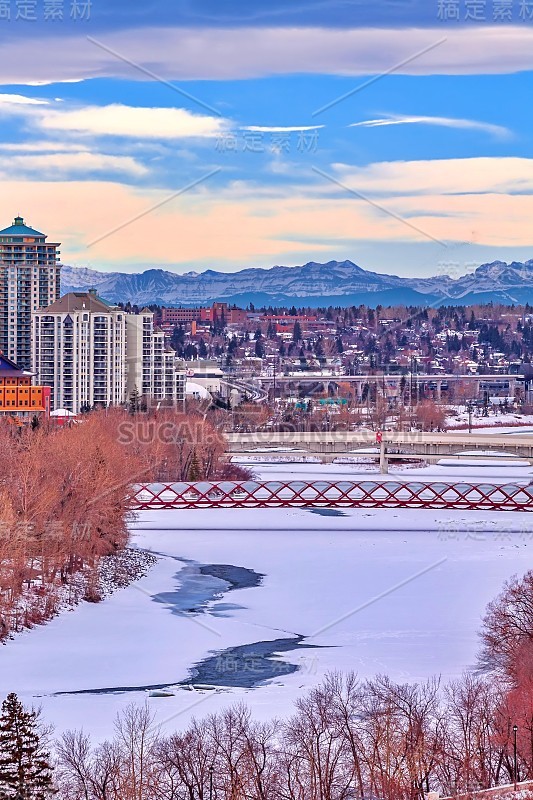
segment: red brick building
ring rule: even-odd
[[[195,322],[209,323],[219,320],[224,319],[227,324],[236,324],[245,323],[247,319],[247,312],[234,306],[229,306],[227,303],[217,302],[210,307],[182,308],[177,308],[163,307],[161,314],[161,323],[171,323],[175,325],[188,324]]]

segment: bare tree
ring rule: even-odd
[[[482,642],[481,663],[485,668],[496,670],[499,674],[513,682],[517,680],[517,670],[523,663],[533,665],[533,569],[520,578],[515,577],[506,583],[501,594],[488,606],[481,633]]]

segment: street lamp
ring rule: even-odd
[[[213,800],[213,778],[214,768],[212,764],[209,768],[209,800]]]
[[[517,757],[517,735],[518,727],[516,724],[513,726],[513,730],[514,758],[514,790],[516,793],[517,787],[518,776]]]

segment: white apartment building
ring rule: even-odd
[[[154,313],[145,308],[140,314],[127,314],[126,320],[127,362],[127,394],[129,399],[136,391],[146,401],[151,401],[158,405],[163,404],[178,407],[182,406],[185,400],[186,373],[182,363],[176,361],[175,351],[166,345],[163,331],[154,326]]]
[[[59,243],[46,243],[46,235],[26,225],[22,217],[16,217],[13,225],[0,231],[0,352],[26,370],[31,370],[31,316],[38,308],[46,306],[58,299],[60,295],[60,282]]]
[[[34,313],[32,319],[32,357],[37,383],[51,388],[51,404],[54,409],[65,409],[77,414],[85,407],[106,407],[124,403],[126,392],[126,315],[120,308],[112,307],[97,297],[95,289],[90,291],[69,293],[49,306]]]
[[[85,407],[106,407],[125,404],[135,391],[146,404],[182,406],[185,400],[186,371],[175,358],[175,351],[165,346],[164,333],[154,327],[154,314],[146,309],[140,314],[127,314],[120,308],[111,306],[97,296],[96,291],[70,293],[45,308],[34,313],[32,319],[32,356],[37,383],[51,388],[51,407],[56,410],[62,408],[77,414]]]

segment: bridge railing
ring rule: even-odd
[[[291,481],[197,482],[155,483],[134,486],[131,497],[131,509],[136,510],[148,509],[207,508],[280,508],[303,507],[364,508],[411,508],[533,511],[533,487],[509,483],[505,485],[408,481],[404,482],[364,480],[359,482],[341,481],[334,482],[320,481],[308,482],[295,480]]]

